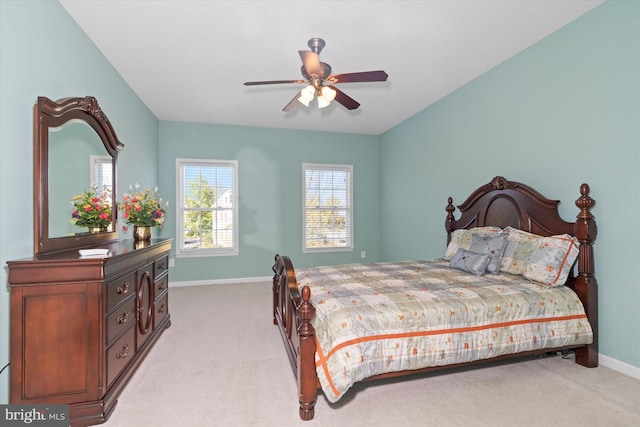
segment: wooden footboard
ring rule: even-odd
[[[316,349],[315,330],[311,324],[311,320],[315,313],[315,309],[310,302],[310,290],[306,286],[299,292],[292,261],[286,256],[276,254],[273,269],[274,273],[273,282],[273,321],[278,327],[286,349],[298,387],[300,410],[300,419],[305,420],[311,420],[314,416],[314,409],[317,397],[318,382],[315,367],[315,357]]]

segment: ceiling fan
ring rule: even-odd
[[[311,50],[302,50],[298,51],[303,63],[301,70],[304,80],[280,80],[245,82],[244,85],[248,86],[292,83],[299,84],[307,84],[282,110],[286,112],[290,111],[300,104],[307,106],[317,93],[318,107],[323,108],[329,105],[334,99],[349,110],[357,109],[360,104],[333,85],[341,83],[370,82],[386,81],[388,77],[387,73],[381,70],[331,75],[331,66],[319,60],[319,55],[325,45],[325,41],[320,38],[313,38],[308,41],[308,45]]]

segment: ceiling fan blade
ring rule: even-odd
[[[334,100],[338,102],[342,105],[349,110],[357,109],[361,104],[356,101],[350,97],[340,90],[333,86],[329,85],[329,87],[336,91],[336,95]]]
[[[301,95],[301,90],[283,109],[282,111],[288,112],[293,110],[301,104],[298,100],[298,99]]]
[[[386,81],[388,77],[387,73],[381,70],[375,71],[360,72],[341,74],[329,76],[326,80],[331,83],[335,84],[340,83],[363,82],[371,82]]]
[[[319,55],[311,51],[306,51],[300,50],[299,53],[307,73],[311,77],[322,77],[322,69],[320,64]]]
[[[246,82],[243,84],[247,86],[262,85],[279,84],[296,83],[298,84],[307,83],[303,80],[274,80],[272,81],[260,81]]]

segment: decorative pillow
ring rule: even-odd
[[[490,254],[481,254],[462,249],[458,249],[457,251],[451,259],[449,265],[452,268],[471,273],[478,276],[482,276],[485,273],[487,266],[491,260]]]
[[[567,234],[544,237],[513,228],[508,226],[505,230],[509,233],[501,264],[501,271],[522,275],[531,280],[549,286],[556,286],[563,285],[566,281],[570,271],[579,253],[579,244],[576,238]]]
[[[525,272],[524,276],[539,283],[550,286],[557,286],[564,285],[568,277],[572,267],[579,253],[579,242],[576,238],[567,234],[548,237],[544,237],[538,249],[533,255]]]
[[[487,267],[487,272],[495,275],[499,274],[503,253],[505,249],[509,233],[505,232],[486,235],[473,234],[469,250],[473,252],[488,254],[490,257],[490,261]]]
[[[483,236],[500,233],[504,231],[501,228],[493,226],[488,226],[484,227],[475,227],[468,229],[457,229],[452,232],[451,239],[447,247],[444,259],[451,259],[456,252],[460,248],[467,250],[470,248],[471,244],[472,235],[477,234]]]
[[[500,270],[506,272],[520,275],[524,275],[529,261],[537,248],[542,237],[508,226],[504,230],[508,232],[507,243],[503,253]]]

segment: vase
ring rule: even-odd
[[[89,234],[90,233],[98,233],[105,232],[107,231],[107,227],[104,227],[98,226],[96,227],[88,227]]]
[[[133,233],[133,237],[135,241],[147,241],[151,239],[151,231],[152,227],[150,226],[134,226]]]

